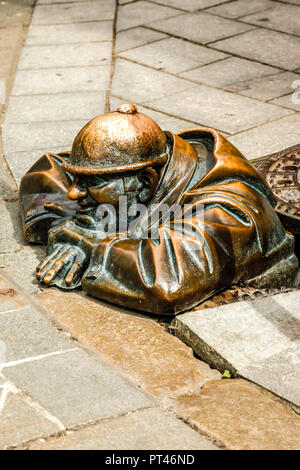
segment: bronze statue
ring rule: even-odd
[[[123,306],[156,314],[175,314],[190,309],[219,291],[233,284],[246,284],[260,287],[293,285],[298,271],[298,261],[294,254],[294,237],[286,232],[273,208],[277,203],[268,185],[241,153],[215,130],[206,128],[189,129],[176,135],[162,130],[152,119],[141,113],[131,104],[122,104],[116,111],[93,118],[76,136],[71,152],[56,154],[48,153],[35,163],[21,181],[21,195],[25,239],[37,244],[48,242],[47,255],[37,267],[37,277],[43,284],[68,289],[82,287],[88,294]],[[166,217],[166,207],[171,209]],[[125,214],[124,199],[127,205]]]

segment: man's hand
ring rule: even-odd
[[[76,288],[80,285],[82,273],[85,267],[86,254],[80,248],[68,245],[57,244],[54,249],[49,255],[45,257],[37,267],[37,279],[47,285],[57,285],[60,287],[68,289]]]

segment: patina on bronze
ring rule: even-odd
[[[81,287],[90,295],[124,306],[156,314],[175,314],[192,308],[230,285],[251,285],[262,288],[293,285],[298,272],[298,261],[294,254],[294,237],[285,231],[274,209],[276,201],[267,183],[233,145],[213,129],[205,128],[188,129],[176,135],[162,130],[152,119],[137,110],[134,105],[128,103],[120,106],[117,111],[99,116],[88,123],[75,138],[71,153],[45,154],[21,180],[21,196],[25,239],[34,243],[48,243],[47,255],[37,268],[37,277],[43,284],[68,289]],[[98,228],[104,216],[99,210],[104,203],[114,208],[118,221],[123,217],[120,201],[126,195],[129,209],[138,204],[144,204],[149,212],[138,220],[133,231],[113,233],[100,237]],[[175,204],[182,209],[180,217],[175,211],[168,221],[161,217],[156,220],[157,236],[152,238],[153,221],[149,215],[156,214],[166,203],[169,207]]]

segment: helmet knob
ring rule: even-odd
[[[125,104],[121,104],[117,109],[117,112],[125,114],[133,114],[137,113],[137,109],[135,105],[130,103],[123,103]]]

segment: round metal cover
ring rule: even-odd
[[[296,235],[300,235],[300,144],[281,151],[252,161],[251,163],[261,175],[265,178],[272,190],[276,198],[277,202],[275,209],[287,229]]]

